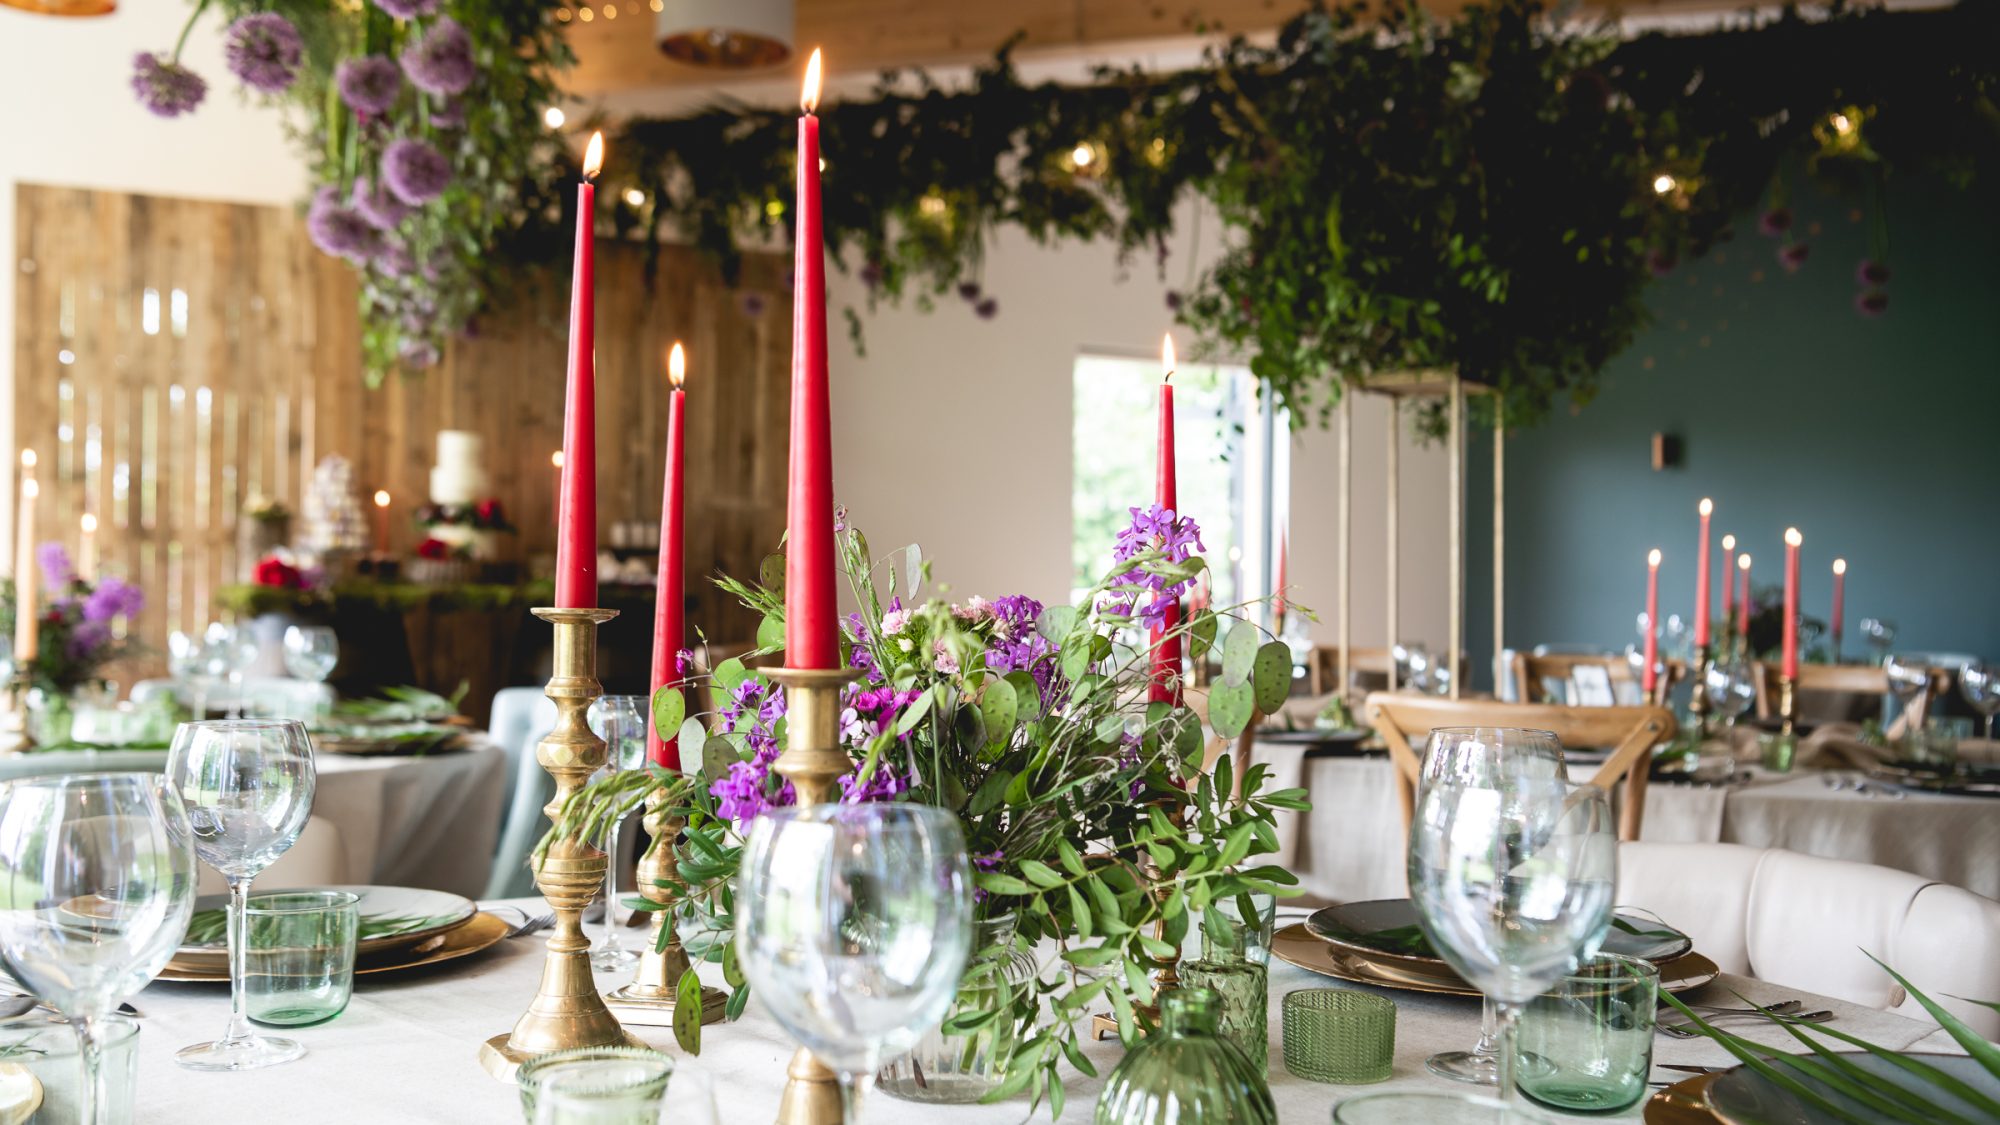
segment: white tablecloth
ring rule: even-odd
[[[1641,839],[1651,842],[1724,842],[1776,848],[1900,869],[2000,900],[2000,799],[1908,792],[1899,799],[1884,792],[1829,788],[1827,770],[1774,775],[1756,769],[1747,783],[1711,788],[1660,782],[1649,784]],[[1395,793],[1393,769],[1386,756],[1306,758],[1298,746],[1259,741],[1252,758],[1272,766],[1271,787],[1305,786],[1315,807],[1310,814],[1279,813],[1280,854],[1275,861],[1297,873],[1305,890],[1317,901],[1357,901],[1406,895],[1404,824]]]
[[[217,1035],[227,1015],[226,986],[156,983],[135,1000],[143,1013],[139,1073],[142,1125],[221,1125],[282,1120],[288,1125],[500,1123],[520,1120],[516,1089],[489,1078],[476,1061],[480,1042],[511,1027],[535,991],[544,945],[541,936],[510,940],[472,959],[406,975],[361,980],[349,1009],[332,1023],[292,1033],[309,1049],[304,1059],[283,1066],[238,1074],[203,1074],[180,1069],[171,1058],[176,1048]],[[1466,1048],[1478,1037],[1477,1001],[1385,991],[1399,1006],[1394,1076],[1379,1087],[1341,1087],[1313,1083],[1288,1074],[1282,1062],[1281,997],[1294,989],[1344,985],[1278,962],[1271,967],[1270,1079],[1282,1123],[1320,1125],[1341,1096],[1392,1088],[1462,1089],[1425,1072],[1422,1061],[1433,1052]],[[702,1058],[682,1057],[668,1029],[634,1027],[636,1035],[715,1077],[726,1119],[741,1125],[772,1121],[792,1044],[754,1002],[742,1022],[707,1027]],[[1726,975],[1699,999],[1733,1004],[1732,988],[1761,1003],[1792,997],[1839,1014],[1834,1026],[1893,1048],[1903,1048],[1938,1030],[1930,1024]],[[1025,1100],[994,1106],[936,1107],[902,1102],[877,1092],[863,1115],[870,1125],[1017,1125],[1027,1116]],[[1657,1039],[1656,1062],[1719,1066],[1732,1060],[1706,1041]],[[1066,1122],[1088,1122],[1100,1081],[1072,1075]],[[1122,1054],[1116,1041],[1087,1047],[1085,1051],[1106,1075]],[[1780,1046],[1783,1031],[1747,1031],[1749,1037]],[[1598,1120],[1640,1120],[1639,1108]],[[613,988],[624,979],[601,973],[599,986]],[[1685,1077],[1657,1070],[1656,1078]]]

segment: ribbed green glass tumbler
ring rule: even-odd
[[[1283,1051],[1287,1069],[1295,1075],[1314,1081],[1339,1084],[1366,1084],[1388,1080],[1393,1070],[1396,1008],[1392,1000],[1369,993],[1340,989],[1306,989],[1289,992],[1283,1000]]]

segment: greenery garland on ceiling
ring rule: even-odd
[[[1024,85],[1004,52],[962,89],[944,90],[920,72],[886,74],[875,97],[822,108],[824,228],[830,249],[869,286],[870,302],[962,296],[984,316],[999,315],[1001,297],[980,287],[981,252],[1000,227],[1015,226],[1039,241],[1106,238],[1167,270],[1167,239],[1189,198],[1209,200],[1223,221],[1221,256],[1168,303],[1210,352],[1242,356],[1298,421],[1324,420],[1346,384],[1383,371],[1447,367],[1500,390],[1510,424],[1533,423],[1559,398],[1587,401],[1604,366],[1646,322],[1645,284],[1726,235],[1732,215],[1762,203],[1788,269],[1805,262],[1773,182],[1781,160],[1805,152],[1815,173],[1873,195],[1887,169],[1941,168],[1966,184],[2000,152],[1993,43],[2000,40],[1999,4],[1920,13],[1834,11],[1811,21],[1792,11],[1765,23],[1701,36],[1617,38],[1607,30],[1560,26],[1529,0],[1495,0],[1440,23],[1405,5],[1371,16],[1361,7],[1308,11],[1287,23],[1271,46],[1235,40],[1182,73],[1103,72],[1093,86]],[[789,232],[795,127],[793,112],[732,107],[676,119],[631,120],[615,139],[614,187],[615,221],[623,233],[691,239],[731,267],[740,251]]]

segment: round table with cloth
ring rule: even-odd
[[[297,844],[258,879],[258,889],[305,885],[362,884],[432,888],[477,898],[483,891],[490,875],[506,772],[504,754],[481,732],[462,738],[464,748],[441,753],[404,756],[355,756],[320,752],[312,821]],[[165,750],[96,751],[53,750],[0,756],[0,781],[29,776],[164,769]],[[223,889],[218,877],[204,865],[203,891]]]

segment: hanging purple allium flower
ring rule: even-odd
[[[1186,561],[1196,550],[1203,550],[1198,523],[1156,503],[1145,509],[1131,507],[1132,523],[1118,534],[1114,549],[1114,561],[1123,561],[1146,553],[1159,552],[1170,562]],[[1169,583],[1162,577],[1136,568],[1116,577],[1117,585],[1145,588],[1135,599],[1115,599],[1107,602],[1105,608],[1111,612],[1129,614],[1149,628],[1163,626],[1169,604],[1175,604],[1192,584],[1192,579]]]
[[[139,102],[159,117],[175,117],[193,111],[203,100],[206,90],[205,80],[177,62],[149,52],[140,52],[135,57],[132,85]]]
[[[140,589],[116,577],[107,576],[99,581],[83,603],[82,615],[84,620],[91,623],[108,623],[119,617],[135,618],[143,608],[145,599]]]
[[[1858,286],[1877,287],[1887,284],[1890,279],[1890,270],[1884,263],[1871,259],[1865,259],[1857,266],[1856,279]]]
[[[401,91],[402,73],[393,61],[377,54],[344,60],[338,66],[335,73],[336,86],[343,102],[358,113],[375,115],[384,113],[393,106]]]
[[[982,319],[991,320],[997,315],[998,306],[996,299],[989,297],[977,302],[974,306],[975,313]]]
[[[402,53],[401,63],[411,82],[420,89],[436,95],[455,95],[467,90],[477,75],[477,65],[473,57],[470,38],[464,27],[448,17],[440,19],[417,41]]]
[[[1870,289],[1857,294],[1854,303],[1857,313],[1867,318],[1878,318],[1886,313],[1890,297],[1884,291],[1877,289]]]
[[[394,194],[384,190],[381,184],[362,177],[357,177],[350,195],[350,206],[364,219],[379,230],[386,231],[395,229],[414,209],[400,200]]]
[[[408,205],[421,205],[438,197],[450,183],[451,171],[447,160],[433,148],[421,141],[411,138],[402,138],[392,143],[384,153],[382,164],[382,175],[391,192]]]
[[[302,40],[297,30],[287,18],[274,12],[253,12],[235,21],[226,31],[224,49],[226,65],[243,83],[265,94],[278,94],[289,88],[296,79],[302,54]]]
[[[306,224],[309,237],[323,252],[344,258],[357,265],[364,265],[376,252],[381,242],[380,233],[352,208],[339,204],[336,190],[329,186],[319,192],[307,213]]]
[[[71,559],[65,547],[60,542],[46,542],[39,545],[36,552],[36,564],[46,590],[51,593],[60,593],[68,588],[75,579],[76,575]]]
[[[1788,208],[1777,207],[1765,211],[1759,218],[1759,232],[1770,237],[1780,237],[1790,230],[1793,224],[1793,214]]]
[[[112,641],[113,635],[109,625],[102,623],[85,621],[79,623],[71,630],[64,647],[66,657],[73,662],[83,664],[95,663],[101,649]]]
[[[1183,306],[1184,298],[1180,292],[1170,289],[1165,295],[1165,306],[1170,312],[1179,313]]]
[[[1678,263],[1675,255],[1668,251],[1656,249],[1649,252],[1647,259],[1647,266],[1651,275],[1656,278],[1665,277],[1675,269]]]
[[[1789,272],[1797,272],[1807,260],[1810,252],[1810,244],[1794,242],[1783,245],[1777,253],[1777,258],[1782,267]]]
[[[981,286],[976,282],[969,281],[960,283],[957,287],[957,294],[964,300],[968,302],[974,302],[978,300],[982,293]]]
[[[465,106],[462,98],[453,97],[445,100],[442,106],[433,110],[430,119],[432,126],[441,129],[460,129],[465,123]]]
[[[752,319],[760,318],[768,308],[768,299],[762,292],[754,290],[745,290],[738,295],[739,307],[743,315]]]
[[[869,261],[862,266],[857,272],[857,276],[868,289],[872,290],[880,286],[885,277],[885,271],[879,262]]]
[[[414,269],[414,262],[406,246],[399,241],[384,238],[371,260],[371,267],[378,273],[393,280],[408,276]]]
[[[405,339],[399,347],[399,357],[402,363],[412,368],[425,369],[433,366],[442,358],[436,344],[424,339]]]
[[[429,16],[435,12],[438,6],[438,0],[374,0],[375,6],[392,17],[405,20]]]

